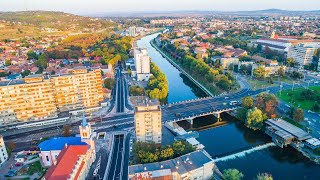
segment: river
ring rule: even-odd
[[[299,153],[292,148],[288,148],[282,149],[276,146],[270,145],[271,139],[263,133],[259,132],[254,132],[248,129],[238,122],[231,120],[232,118],[227,116],[226,118],[232,122],[227,125],[200,131],[198,140],[205,146],[205,149],[213,158],[226,157],[221,159],[217,164],[220,170],[222,171],[229,168],[236,168],[244,174],[244,179],[254,179],[258,173],[262,173],[266,172],[271,174],[275,179],[286,180],[305,179],[320,180],[320,166],[305,158]],[[150,57],[160,68],[166,75],[169,82],[169,90],[168,101],[169,103],[193,99],[206,96],[205,94],[189,80],[184,76],[148,43],[159,34],[154,34],[145,37],[137,42],[138,47],[143,48],[147,48]],[[234,156],[235,152],[238,156]]]

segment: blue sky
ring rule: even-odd
[[[320,9],[320,0],[0,0],[0,11],[9,11],[32,10],[48,10],[61,11],[81,14],[84,13],[89,13],[91,14],[98,13],[138,11],[161,11],[184,10],[214,10],[227,11],[248,10],[267,9],[274,8],[290,10],[315,10]]]

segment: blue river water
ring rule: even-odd
[[[228,157],[222,161],[217,162],[217,165],[221,171],[230,168],[236,168],[244,174],[244,179],[254,179],[258,173],[271,173],[274,179],[287,180],[299,180],[303,179],[320,180],[320,166],[307,159],[292,148],[288,148],[282,149],[276,146],[269,146],[271,147],[253,149],[252,148],[272,142],[270,138],[261,132],[255,132],[244,127],[240,122],[232,122],[225,126],[199,131],[199,136],[198,140],[205,146],[205,149],[213,158]],[[145,37],[137,42],[138,47],[143,48],[147,48],[149,54],[153,62],[155,62],[166,75],[169,82],[169,92],[168,101],[169,103],[193,99],[200,97],[204,97],[205,93],[200,93],[201,90],[198,88],[184,76],[148,43],[159,34],[154,34]],[[233,154],[240,152],[241,156],[233,156]],[[253,150],[249,153],[245,153],[249,149]]]

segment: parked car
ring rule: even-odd
[[[15,163],[15,166],[18,167],[22,166],[24,164],[20,163]]]

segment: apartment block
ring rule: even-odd
[[[63,75],[51,78],[51,81],[54,87],[54,92],[56,105],[59,111],[66,111],[80,108],[85,107],[92,107],[99,106],[99,102],[103,100],[102,82],[100,70],[90,71],[92,72],[87,73],[87,69],[73,69],[70,73],[73,75]]]
[[[145,99],[146,100],[142,100],[136,104],[135,109],[134,117],[135,119],[135,125],[136,135],[137,141],[146,142],[155,142],[156,144],[160,144],[162,139],[161,140],[162,131],[161,110],[160,105],[158,101],[154,99],[153,100],[149,100]]]
[[[314,47],[306,46],[302,44],[300,44],[296,46],[292,46],[289,50],[288,54],[288,58],[292,58],[302,66],[304,65],[308,65],[312,63],[312,61],[315,50],[319,48],[320,46],[318,47]]]
[[[0,167],[7,159],[8,161],[8,155],[5,144],[3,138],[2,134],[1,136],[0,134]]]
[[[137,76],[137,80],[140,81],[148,81],[151,75],[150,72],[150,64],[151,60],[150,57],[149,57],[146,49],[141,49],[139,48],[134,50],[134,55],[135,65]]]
[[[88,72],[87,69],[81,68],[77,69],[72,69],[69,74],[52,76],[32,75],[20,80],[16,80],[0,82],[0,125],[9,124],[18,120],[19,121],[40,120],[58,117],[58,113],[64,111],[73,110],[84,107],[86,108],[98,106],[99,102],[103,101],[102,81],[101,78],[100,70],[96,70]]]

